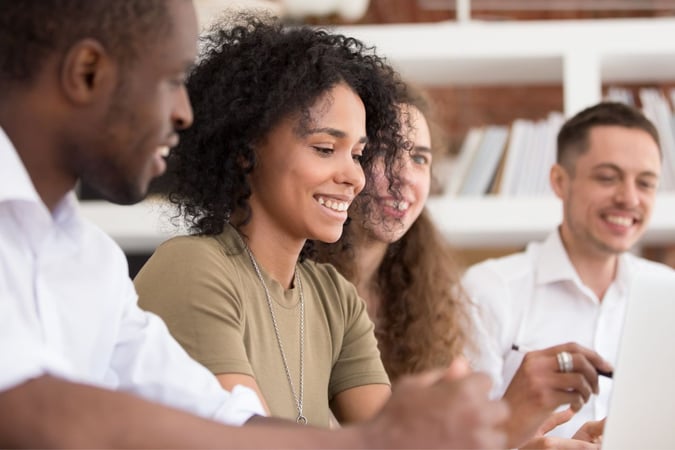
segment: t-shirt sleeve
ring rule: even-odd
[[[160,246],[139,273],[134,282],[139,295],[139,306],[158,315],[166,322],[171,333],[190,355],[214,373],[240,373],[253,376],[253,371],[247,356],[243,336],[245,323],[241,297],[228,277],[236,276],[235,270],[215,240],[207,238],[183,238],[174,238]]]
[[[331,399],[337,394],[347,389],[370,384],[389,384],[389,379],[383,366],[374,333],[374,326],[367,313],[365,301],[359,297],[355,287],[343,277],[331,266],[326,265],[322,267],[327,271],[330,282],[334,284],[337,294],[334,299],[340,299],[339,303],[344,320],[344,334],[338,356],[333,368],[329,389],[329,398]]]

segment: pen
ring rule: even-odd
[[[596,371],[599,376],[603,376],[609,378],[613,378],[613,371],[604,371],[597,369],[596,370]],[[529,350],[521,349],[521,347],[514,343],[511,347],[512,350],[523,353],[526,353],[531,350]]]

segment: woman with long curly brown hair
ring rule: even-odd
[[[402,110],[401,123],[407,134],[409,148],[404,152],[396,168],[396,176],[391,182],[382,172],[375,182],[374,193],[362,197],[361,201],[368,202],[369,208],[350,211],[351,223],[347,226],[340,240],[334,244],[317,244],[315,259],[331,263],[347,278],[355,284],[360,295],[366,300],[371,318],[375,323],[376,336],[385,367],[392,381],[405,373],[415,373],[428,369],[447,367],[469,345],[470,325],[469,303],[464,296],[459,283],[459,269],[455,256],[434,225],[425,206],[431,187],[431,166],[433,155],[439,148],[439,134],[430,132],[433,126],[430,103],[419,92],[401,100]]]

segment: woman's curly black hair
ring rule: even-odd
[[[395,161],[398,150],[406,146],[400,131],[397,99],[406,88],[392,68],[370,48],[355,39],[306,26],[290,27],[273,18],[239,14],[233,21],[216,24],[202,39],[202,56],[187,81],[187,87],[194,109],[194,126],[182,132],[179,146],[172,151],[169,161],[170,173],[168,191],[169,197],[193,234],[208,235],[219,234],[235,212],[244,219],[234,227],[249,221],[251,213],[248,201],[252,190],[246,177],[256,166],[254,147],[283,119],[297,113],[302,120],[308,118],[308,110],[320,97],[339,83],[344,82],[358,94],[365,106],[368,143],[361,162],[368,179],[375,155],[383,155],[389,169]],[[309,249],[307,244],[301,255],[302,260]]]

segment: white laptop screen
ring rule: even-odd
[[[675,449],[675,271],[672,277],[664,276],[663,270],[656,273],[642,273],[634,279],[631,285],[625,321],[620,343],[618,359],[614,373],[614,381],[602,446],[603,450],[626,449]]]

